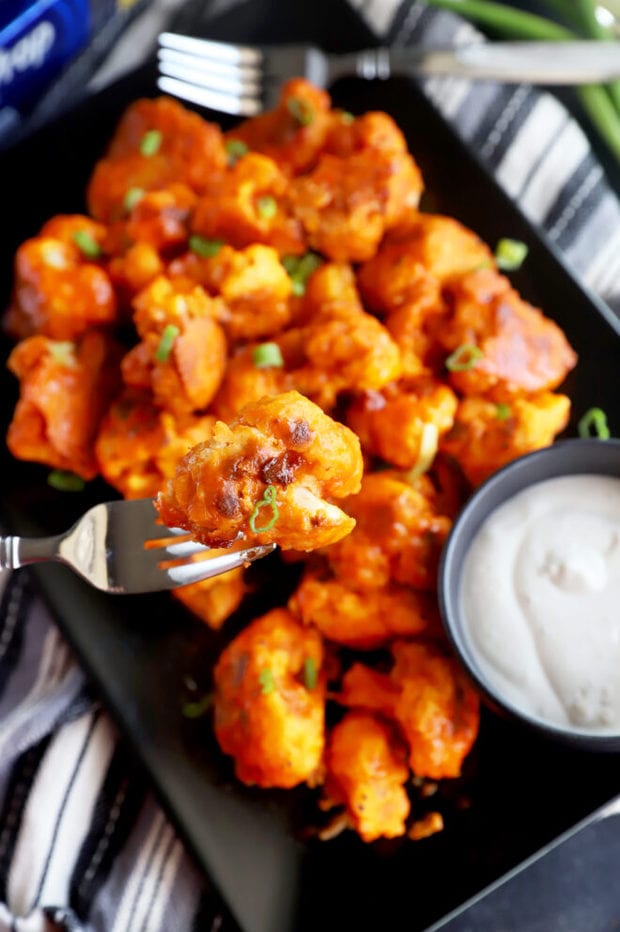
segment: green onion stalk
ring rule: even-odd
[[[577,38],[606,39],[610,37],[608,31],[597,21],[593,0],[543,0],[544,6],[570,24],[570,28],[546,17],[512,8],[494,0],[424,0],[430,5],[452,11],[480,25],[505,39],[524,40],[564,41]],[[620,81],[614,81],[607,85],[594,84],[575,87],[575,92],[586,115],[602,140],[620,164]]]

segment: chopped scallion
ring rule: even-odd
[[[516,270],[520,268],[528,253],[528,248],[526,244],[517,240],[507,238],[503,238],[498,241],[495,252],[495,258],[499,269],[507,271]]]
[[[246,143],[241,140],[235,138],[231,138],[226,141],[225,146],[228,157],[228,162],[231,167],[244,155],[248,152],[248,147]]]
[[[198,700],[185,702],[182,708],[182,713],[185,718],[192,719],[196,719],[204,716],[209,710],[213,703],[213,696],[210,694],[206,694]]]
[[[75,244],[86,257],[91,258],[96,258],[100,256],[101,252],[101,248],[92,235],[85,230],[76,230],[72,238]]]
[[[510,406],[506,403],[498,403],[496,406],[496,415],[497,419],[502,421],[506,420],[510,417],[512,412]]]
[[[605,440],[609,439],[611,435],[607,422],[607,417],[605,413],[601,408],[593,407],[588,410],[581,418],[578,423],[578,433],[581,438],[597,437],[598,439]]]
[[[180,332],[179,328],[174,324],[167,324],[163,331],[157,348],[155,354],[155,358],[157,362],[164,363],[168,360],[175,341]]]
[[[276,215],[277,209],[277,202],[273,197],[269,195],[258,197],[257,204],[257,211],[261,219],[271,219]]]
[[[354,122],[355,118],[353,114],[347,111],[343,111],[341,114],[341,118],[342,122],[346,125],[350,125]]]
[[[275,524],[279,517],[279,511],[276,499],[276,490],[275,486],[271,485],[266,488],[262,498],[256,504],[249,518],[249,525],[252,532],[259,534],[270,530]],[[265,507],[272,509],[272,516],[266,525],[259,527],[256,526],[256,521],[260,514],[260,510]]]
[[[308,252],[300,257],[290,255],[283,257],[282,263],[290,278],[291,278],[293,294],[301,296],[305,293],[307,282],[310,277],[321,265],[323,261],[320,256],[312,252]]]
[[[318,681],[318,673],[316,661],[311,657],[309,657],[304,660],[303,673],[304,684],[310,692],[316,688]]]
[[[85,486],[84,479],[72,472],[58,469],[50,472],[47,478],[47,484],[59,491],[79,492],[83,490]]]
[[[299,125],[304,127],[312,124],[315,118],[314,110],[309,102],[301,98],[292,97],[287,100],[287,107],[290,113]]]
[[[284,364],[282,354],[279,345],[274,342],[268,342],[257,345],[253,350],[252,355],[253,364],[257,368],[282,368]]]
[[[259,681],[261,688],[261,692],[263,695],[267,695],[273,692],[275,688],[275,685],[272,671],[268,668],[265,668],[259,672]]]
[[[162,133],[158,130],[150,130],[143,135],[140,145],[140,153],[146,157],[152,157],[159,151],[163,138]]]
[[[51,356],[55,362],[69,368],[75,368],[77,361],[75,353],[76,348],[74,343],[69,341],[53,341],[49,340],[48,347]]]
[[[192,235],[189,240],[189,247],[191,251],[204,258],[210,258],[216,256],[224,244],[222,240],[213,239],[213,240],[202,237],[198,235]]]
[[[137,187],[130,187],[127,191],[123,203],[124,208],[127,213],[131,212],[136,205],[143,197],[145,193],[144,189]]]
[[[476,346],[472,344],[461,344],[453,353],[449,355],[445,361],[445,365],[448,370],[452,372],[467,371],[472,369],[476,363],[483,355],[482,351]]]

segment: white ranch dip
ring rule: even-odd
[[[550,479],[523,490],[493,512],[475,536],[464,561],[460,595],[465,634],[482,672],[500,696],[521,711],[556,725],[572,726],[593,733],[620,731],[620,479],[596,475],[576,475]]]

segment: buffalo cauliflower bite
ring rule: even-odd
[[[231,570],[220,575],[201,580],[172,590],[172,595],[190,611],[213,629],[219,629],[229,617],[241,604],[248,590],[243,567]],[[211,549],[204,554],[193,557],[192,561],[197,562],[201,559],[210,559],[224,552]]]
[[[42,336],[33,336],[21,341],[10,354],[7,367],[20,381],[20,394],[7,435],[7,444],[14,457],[43,463],[59,469],[73,472],[87,480],[93,479],[99,472],[93,446],[99,425],[119,384],[119,365],[121,350],[106,334],[93,330],[82,336],[78,342],[54,341]]]
[[[452,302],[453,309],[448,319],[443,321],[437,336],[445,352],[449,381],[456,390],[467,395],[491,395],[495,400],[501,401],[516,393],[532,393],[555,389],[576,364],[576,356],[560,327],[536,308],[522,300],[506,278],[493,270],[481,269],[464,276],[447,287],[448,300]]]
[[[367,712],[355,711],[349,713],[330,731],[326,751],[326,794],[330,802],[344,804],[351,823],[365,843],[382,837],[393,838],[404,834],[406,820],[410,811],[410,802],[405,787],[409,774],[404,746],[390,725]]]
[[[132,244],[141,243],[150,245],[161,255],[184,246],[187,242],[189,234],[189,220],[198,196],[187,185],[173,182],[169,186],[151,191],[139,192],[135,194],[135,203],[129,202],[125,216],[109,225],[103,248],[107,254],[114,256],[122,255]]]
[[[328,93],[301,78],[292,78],[284,84],[278,104],[274,109],[244,121],[227,134],[227,142],[232,153],[241,143],[251,149],[271,157],[288,176],[308,172],[313,166],[323,146],[333,119],[330,109],[331,101]]]
[[[177,290],[167,278],[159,277],[137,295],[134,301],[134,323],[142,340],[123,358],[122,371],[125,384],[138,388],[151,389],[156,404],[179,415],[204,410],[216,394],[224,374],[227,362],[227,344],[224,332],[216,318],[221,311],[219,303],[210,297],[198,286],[187,292]]]
[[[87,189],[87,200],[89,211],[94,218],[106,223],[125,218],[133,192],[144,192],[164,188],[172,184],[183,184],[199,195],[215,184],[226,167],[227,157],[221,130],[215,123],[209,123],[198,115],[171,98],[162,97],[155,99],[141,99],[129,106],[120,121],[105,156],[96,164]]]
[[[321,638],[317,631],[303,626],[284,608],[276,608],[250,623],[222,652],[214,669],[214,724],[216,737],[222,750],[233,758],[236,776],[245,783],[266,787],[289,788],[314,779],[321,764],[324,747],[325,680],[322,672],[323,650]]]
[[[405,380],[389,385],[377,392],[367,392],[355,398],[346,413],[346,421],[360,438],[363,450],[405,470],[418,466],[423,470],[430,466],[438,446],[438,439],[452,427],[458,404],[457,395],[446,385],[436,380],[423,379],[413,381]]]
[[[344,675],[338,701],[348,708],[361,709],[378,713],[397,724],[409,748],[409,764],[415,776],[436,779],[459,777],[464,759],[473,745],[479,729],[479,699],[456,660],[435,643],[418,641],[397,641],[391,649],[395,663],[389,673],[379,672],[361,663],[355,663]]]
[[[156,407],[149,392],[126,388],[112,403],[102,421],[95,440],[94,450],[99,470],[106,481],[126,498],[131,499],[155,496],[165,480],[172,477],[179,462],[192,446],[211,437],[215,419],[209,415],[186,415],[179,418]]]
[[[294,391],[266,398],[245,407],[231,423],[217,422],[210,440],[193,448],[180,463],[174,477],[158,495],[157,506],[165,524],[186,528],[196,540],[212,546],[227,546],[240,539],[253,544],[278,543],[282,549],[306,551],[327,546],[350,532],[355,522],[329,499],[346,497],[359,489],[363,466],[358,439],[348,428],[334,421],[309,400]]]
[[[192,217],[192,232],[211,240],[222,240],[238,250],[258,242],[274,247],[280,255],[301,254],[306,250],[299,222],[293,218],[287,208],[284,195],[288,184],[288,178],[272,159],[256,152],[249,152],[238,159],[224,176],[218,190],[204,196],[198,202]]]
[[[230,342],[255,340],[279,332],[289,323],[291,316],[290,300],[292,293],[291,280],[280,260],[278,253],[273,247],[260,244],[253,244],[238,251],[227,245],[214,244],[213,254],[205,257],[190,252],[173,261],[168,269],[173,281],[198,283],[210,294],[219,296],[223,303],[224,309],[221,321]]]
[[[361,262],[370,259],[387,230],[418,205],[422,189],[421,178],[416,164],[408,153],[376,150],[355,153],[343,158],[325,154],[310,174],[293,179],[288,195],[293,215],[301,224],[309,245],[336,262]]]
[[[369,589],[386,585],[389,580],[425,590],[435,590],[440,552],[451,526],[451,519],[436,512],[434,500],[408,482],[406,478],[390,470],[366,474],[363,479],[360,493],[346,500],[343,507],[355,519],[356,525],[351,535],[336,544],[325,553],[334,574],[356,588]]]
[[[398,378],[401,373],[401,363],[399,350],[386,329],[377,319],[363,311],[352,310],[337,317],[312,320],[305,325],[288,330],[278,338],[286,369],[295,388],[326,410],[333,408],[342,392],[376,390]]]
[[[469,397],[462,399],[457,410],[454,424],[450,431],[441,438],[441,450],[457,461],[468,481],[474,486],[479,485],[494,472],[517,457],[550,445],[558,434],[567,426],[570,414],[570,400],[566,395],[543,392],[529,397],[515,397],[509,402],[496,403],[485,398]]]
[[[101,243],[105,235],[105,228],[88,217],[77,215],[62,215],[54,218],[45,224],[38,235],[25,241],[17,250],[14,266],[14,281],[12,301],[5,318],[6,329],[13,336],[21,339],[39,333],[54,340],[74,340],[90,327],[116,323],[117,301],[109,275],[100,263]]]
[[[289,607],[304,623],[317,627],[327,640],[353,648],[366,650],[377,648],[396,638],[427,633],[431,626],[437,626],[437,612],[431,600],[424,594],[417,592],[409,587],[391,584],[381,588],[356,590],[347,581],[307,572],[289,602]]]
[[[473,746],[479,727],[479,699],[456,660],[431,644],[399,642],[392,647],[395,663],[389,676],[400,691],[394,709],[394,716],[405,736],[409,747],[409,762],[415,775],[434,779],[460,777],[463,761]]]
[[[222,383],[210,407],[210,411],[220,420],[229,421],[238,414],[240,410],[248,404],[256,402],[263,397],[280,394],[292,387],[292,381],[277,357],[278,343],[270,340],[268,348],[263,344],[251,344],[239,348],[230,355]],[[274,351],[276,364],[263,364],[260,360],[261,353]]]
[[[493,256],[488,246],[481,241],[477,235],[454,219],[443,216],[416,212],[408,222],[405,232],[398,230],[381,244],[375,255],[360,268],[358,276],[359,285],[363,296],[370,308],[381,314],[388,314],[418,301],[427,288],[429,280],[439,285],[482,267],[493,265]]]

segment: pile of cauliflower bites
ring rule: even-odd
[[[278,603],[276,578],[273,609],[252,621],[225,647],[214,670],[213,722],[218,741],[241,781],[263,787],[320,786],[320,807],[368,842],[383,837],[423,837],[442,828],[442,815],[419,805],[420,786],[428,797],[441,779],[457,777],[477,735],[478,698],[451,654],[438,617],[436,586],[439,555],[455,515],[472,489],[509,460],[552,442],[568,422],[570,401],[556,390],[577,360],[560,328],[519,296],[488,246],[457,220],[418,210],[424,181],[399,129],[385,112],[355,115],[332,107],[328,94],[297,78],[284,86],[278,107],[226,132],[169,98],[141,99],[129,106],[87,186],[87,214],[55,216],[16,252],[13,298],[4,328],[17,341],[8,362],[21,387],[7,440],[12,455],[90,480],[99,475],[126,498],[153,496],[166,523],[184,526],[214,549],[276,541],[284,559],[302,564],[299,585],[285,604]],[[179,589],[173,595],[215,629],[243,602],[248,586],[243,569]]]

